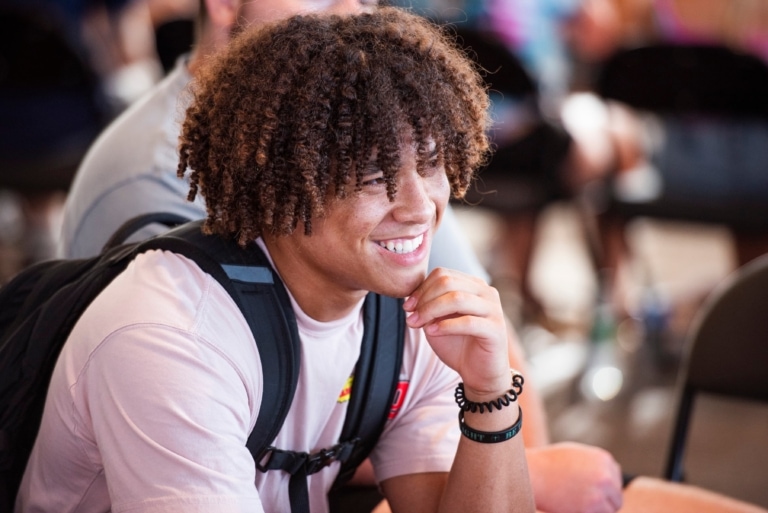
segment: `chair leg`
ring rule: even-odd
[[[672,440],[670,445],[666,468],[664,476],[671,481],[682,482],[684,478],[683,462],[690,417],[692,411],[694,398],[694,393],[689,387],[685,387],[681,396],[677,411]]]

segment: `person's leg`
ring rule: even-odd
[[[545,310],[539,299],[531,288],[530,277],[531,258],[533,253],[538,212],[532,210],[506,214],[504,218],[503,231],[499,246],[499,253],[504,256],[502,264],[504,271],[500,272],[502,278],[510,278],[517,284],[522,301],[522,307],[521,316],[523,321],[542,321],[545,315]]]

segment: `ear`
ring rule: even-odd
[[[224,30],[228,32],[234,24],[237,16],[239,0],[204,0],[205,5],[208,15],[209,22],[215,27],[220,30]]]

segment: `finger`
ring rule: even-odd
[[[493,319],[495,323],[499,322],[497,308],[492,302],[474,293],[462,291],[450,291],[426,301],[422,299],[408,318],[408,324],[412,327],[423,327],[431,323],[444,319],[449,319],[466,316],[470,316]]]
[[[620,510],[623,504],[623,493],[620,487],[619,489],[612,489],[607,495],[607,499],[611,507],[613,512]]]
[[[421,289],[417,295],[409,298],[410,303],[406,303],[405,307],[411,314],[408,319],[409,326],[417,328],[422,327],[438,319],[458,317],[464,315],[471,315],[483,317],[499,317],[501,313],[500,301],[497,291],[484,283],[469,279],[465,276],[453,276],[443,274],[432,279],[430,284]]]
[[[484,288],[488,286],[484,281],[476,277],[464,274],[457,271],[444,268],[437,268],[431,272],[418,288],[413,292],[404,305],[406,311],[411,311],[420,303],[432,300],[447,291],[458,290],[462,290],[474,293],[480,293]]]
[[[436,337],[445,336],[467,336],[482,339],[495,339],[499,338],[499,326],[497,321],[492,317],[484,315],[478,310],[472,311],[465,310],[461,313],[456,313],[445,315],[438,315],[425,324],[424,329],[428,336]]]
[[[614,486],[610,487],[608,495],[608,499],[611,505],[615,507],[615,510],[619,510],[623,504],[623,482],[621,468],[618,462],[614,462]]]

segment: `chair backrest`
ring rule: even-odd
[[[468,189],[465,201],[471,204],[477,204],[504,214],[525,211],[538,210],[551,201],[552,191],[560,183],[559,170],[570,148],[571,138],[562,128],[549,121],[541,111],[539,88],[538,84],[515,53],[494,34],[460,25],[454,27],[459,43],[467,49],[469,56],[484,70],[483,77],[488,87],[493,106],[495,122],[490,134],[494,147],[492,158],[477,174],[481,178]]]
[[[695,397],[700,393],[757,401],[768,402],[768,272],[768,255],[764,255],[741,268],[715,289],[698,313],[689,332],[687,354],[682,366],[679,383],[679,401],[665,475],[669,480],[680,481],[684,478],[683,465],[686,440]]]
[[[92,67],[84,44],[74,36],[71,28],[52,10],[36,9],[32,6],[11,3],[11,5],[0,5],[0,121],[0,187],[22,190],[67,190],[82,156],[110,118],[109,108],[103,95],[101,79]]]
[[[768,117],[768,66],[757,56],[735,51],[723,46],[711,45],[692,45],[659,44],[618,51],[606,61],[599,72],[596,84],[596,92],[605,98],[620,101],[639,109],[668,114],[704,113],[733,116]]]
[[[470,57],[489,73],[484,78],[490,88],[518,98],[531,97],[538,98],[538,85],[526,70],[517,56],[496,37],[491,34],[459,25],[454,28],[460,44],[469,50]]]
[[[653,163],[661,172],[663,185],[660,193],[646,201],[627,200],[614,194],[610,199],[613,211],[626,218],[641,216],[709,223],[722,223],[737,229],[764,234],[768,228],[768,207],[765,176],[762,172],[768,133],[768,65],[757,56],[739,52],[724,46],[658,44],[636,48],[619,50],[605,62],[599,71],[594,85],[596,93],[605,99],[620,102],[643,112],[655,114],[664,121],[664,148],[651,156]]]

